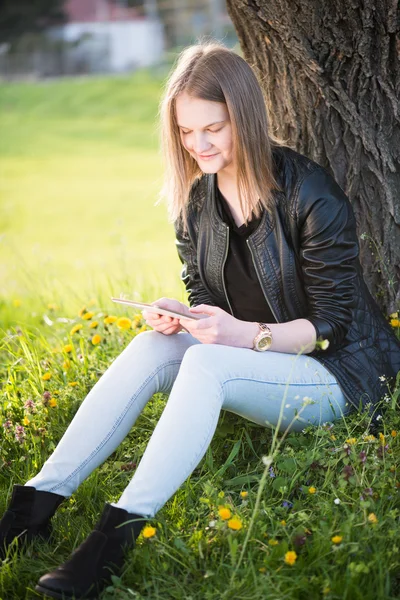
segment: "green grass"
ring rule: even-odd
[[[24,83],[2,84],[0,88],[0,128],[2,132],[0,147],[0,251],[2,258],[0,269],[1,293],[0,300],[5,304],[17,299],[30,308],[40,295],[45,303],[54,302],[55,295],[72,308],[101,291],[108,294],[130,293],[139,298],[142,294],[173,295],[182,294],[179,278],[179,263],[174,245],[173,228],[167,221],[165,205],[155,205],[162,178],[162,166],[159,152],[156,114],[162,81],[143,72],[128,78],[76,80],[35,84]]]
[[[104,323],[105,314],[133,315],[108,301],[111,294],[123,291],[147,299],[166,294],[184,299],[171,226],[166,223],[165,208],[153,206],[162,176],[155,123],[161,81],[144,72],[128,78],[78,80],[0,85],[0,168],[1,280],[0,313],[0,513],[6,507],[13,484],[27,481],[51,453],[86,394],[119,353],[143,327],[138,318],[127,331]],[[383,439],[366,438],[368,416],[355,414],[343,421],[283,437],[227,413],[221,417],[213,442],[197,469],[153,520],[158,535],[148,541],[141,539],[129,557],[123,577],[102,595],[102,600],[157,599],[382,600],[393,600],[400,595],[400,558],[398,538],[400,507],[399,489],[400,420],[397,393],[389,398],[382,423]],[[90,531],[106,501],[115,501],[127,484],[165,405],[166,397],[158,393],[146,407],[132,431],[107,462],[94,472],[56,513],[52,543],[34,542],[19,555],[13,551],[0,567],[0,600],[19,600],[38,597],[33,590],[39,576],[64,560]],[[223,505],[240,518],[243,528],[232,532],[217,511]],[[15,426],[26,423],[23,444],[15,439]],[[298,555],[294,565],[285,564],[284,554],[293,549]],[[95,314],[86,321],[77,312],[84,306]],[[90,343],[95,330],[102,337],[98,346]],[[71,326],[80,323],[83,329],[71,336]],[[56,406],[48,405],[44,391],[56,400]],[[330,538],[340,534],[342,541],[336,546]],[[29,398],[35,403],[33,411],[24,405]],[[74,348],[69,354],[62,349],[69,342]],[[46,371],[52,373],[49,381],[41,378]],[[98,329],[88,327],[96,319]],[[2,426],[9,419],[10,429]]]

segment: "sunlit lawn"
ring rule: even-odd
[[[107,294],[125,292],[142,298],[143,294],[182,295],[179,280],[179,261],[176,255],[172,226],[168,224],[165,204],[155,206],[162,179],[161,157],[158,149],[157,108],[162,79],[140,73],[128,78],[115,79],[75,80],[59,82],[1,84],[0,89],[0,251],[2,258],[0,265],[1,297],[4,304],[14,300],[22,302],[20,309],[40,297],[46,302],[53,302],[55,294],[74,306],[101,291]]]

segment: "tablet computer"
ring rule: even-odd
[[[207,315],[191,315],[189,316],[177,311],[173,311],[150,304],[136,301],[113,297],[110,299],[114,302],[123,304],[131,306],[157,314],[168,316],[179,319],[184,318],[186,319],[197,320],[205,317]]]

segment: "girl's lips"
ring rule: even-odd
[[[217,155],[217,153],[215,154],[206,156],[198,155],[201,159],[206,160],[207,160],[211,158],[212,158]]]

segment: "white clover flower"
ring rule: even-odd
[[[377,415],[376,420],[378,421],[382,419],[382,415]]]
[[[379,377],[380,381],[384,382],[386,379],[384,375],[383,375]]]
[[[313,403],[313,401],[311,397],[305,396],[303,398],[303,406],[306,406]]]
[[[216,521],[215,520],[211,520],[209,523],[209,527],[211,528],[215,527],[216,523]]]
[[[268,467],[272,465],[273,460],[271,456],[263,456],[262,459],[263,464]]]
[[[337,505],[339,505],[341,502],[339,498],[335,498],[334,503]]]

